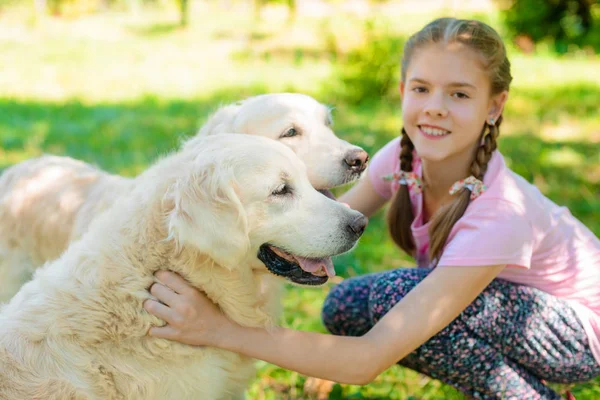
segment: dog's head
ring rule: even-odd
[[[197,136],[234,132],[267,137],[281,142],[294,151],[307,167],[309,180],[316,189],[327,189],[350,182],[358,178],[367,167],[368,155],[364,150],[338,138],[332,130],[332,121],[331,110],[308,95],[288,93],[258,95],[235,104],[224,106],[210,117]],[[188,144],[192,145],[195,139],[191,139]]]
[[[190,246],[209,256],[218,264],[227,268],[266,268],[273,273],[300,284],[322,284],[334,273],[330,257],[350,250],[356,243],[368,221],[362,214],[322,195],[314,189],[308,179],[305,166],[290,149],[275,141],[260,137],[225,134],[205,137],[196,141],[196,145],[185,149],[189,161],[183,162],[178,166],[184,170],[179,172],[167,195],[172,206],[167,216],[171,237],[181,246]]]

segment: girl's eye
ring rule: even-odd
[[[424,93],[428,90],[424,87],[416,87],[412,89],[414,92],[419,93]]]
[[[271,194],[271,195],[276,196],[283,196],[288,195],[292,193],[291,187],[286,183],[279,185]]]
[[[460,99],[467,99],[470,97],[465,93],[461,92],[457,92],[452,95]]]
[[[281,138],[285,138],[297,136],[299,134],[297,130],[293,127],[291,127],[283,133],[280,137]]]

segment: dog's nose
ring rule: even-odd
[[[352,220],[348,226],[349,230],[357,236],[361,236],[364,231],[368,222],[368,218],[361,214]]]
[[[356,149],[348,152],[344,160],[350,169],[354,172],[361,172],[365,170],[369,157],[367,152],[361,149]]]

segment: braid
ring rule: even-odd
[[[408,185],[400,185],[392,200],[388,213],[387,218],[390,233],[392,238],[397,245],[410,255],[414,255],[415,247],[414,239],[412,234],[411,225],[414,218]],[[402,137],[400,143],[401,148],[400,155],[400,167],[402,171],[412,172],[413,153],[414,146],[403,127],[402,132]]]
[[[441,257],[445,244],[454,225],[463,215],[470,202],[470,191],[464,188],[455,195],[455,199],[449,204],[439,209],[434,216],[431,221],[429,229],[430,242],[429,249],[429,256],[432,262],[437,263]],[[502,115],[495,124],[490,126],[486,125],[482,130],[483,140],[481,146],[477,149],[475,157],[471,165],[471,172],[473,176],[482,181],[487,170],[489,161],[497,147],[497,138],[499,135],[499,127],[502,121]],[[485,131],[487,127],[487,135]]]
[[[487,170],[488,164],[494,151],[497,149],[497,138],[499,135],[499,126],[502,121],[502,116],[500,116],[497,122],[493,125],[486,125],[488,128],[488,133],[483,136],[483,143],[477,150],[476,155],[471,166],[471,172],[473,176],[482,181]]]
[[[405,129],[402,127],[402,137],[400,143],[401,148],[400,157],[400,166],[402,171],[412,172],[412,167],[414,146],[412,142],[406,133]]]

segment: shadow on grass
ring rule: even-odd
[[[526,89],[516,88],[511,90],[511,97],[507,104],[509,114],[520,117],[536,117],[541,121],[545,121],[558,122],[559,118],[566,115],[572,118],[586,118],[593,117],[600,118],[599,106],[600,102],[600,85],[589,83],[580,83],[567,86],[553,87],[547,88],[543,87],[532,89]]]
[[[210,114],[222,105],[259,92],[253,89],[237,89],[223,91],[210,97],[190,100],[164,100],[151,97],[146,97],[134,102],[90,105],[74,100],[64,103],[57,103],[0,99],[0,169],[25,159],[44,153],[66,155],[92,163],[110,172],[131,175],[137,174],[160,155],[177,147],[180,140],[194,134]]]

